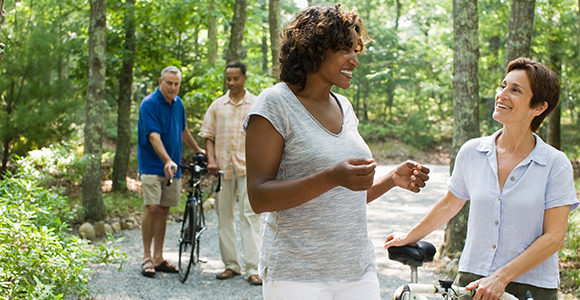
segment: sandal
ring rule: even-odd
[[[141,274],[146,277],[152,278],[155,277],[155,269],[153,265],[153,263],[151,259],[148,259],[144,261],[141,266]]]
[[[178,268],[175,266],[170,264],[167,260],[163,260],[159,265],[155,266],[155,270],[160,272],[171,273],[178,273]]]

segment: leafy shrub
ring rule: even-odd
[[[58,145],[53,145],[37,150],[30,151],[27,157],[16,160],[19,167],[19,172],[27,174],[27,177],[32,178],[39,181],[39,183],[45,186],[50,186],[56,181],[62,179],[71,182],[80,182],[85,171],[89,165],[88,159],[82,155],[83,151],[82,145],[74,141],[70,142],[63,142]]]
[[[444,135],[445,131],[441,127],[445,124],[434,124],[434,122],[427,119],[416,113],[410,113],[404,121],[396,120],[380,122],[360,122],[358,129],[362,137],[368,142],[388,142],[394,139],[416,148],[426,150],[435,144],[447,138]]]
[[[566,239],[562,248],[559,254],[560,261],[561,289],[565,292],[574,294],[576,297],[580,297],[580,213],[579,209],[575,209],[569,216],[568,229],[566,235]]]
[[[41,185],[51,175],[58,176],[59,159],[47,159],[53,154],[60,151],[56,146],[57,151],[44,149],[18,161],[19,169],[17,174],[7,174],[0,183],[0,299],[58,299],[74,296],[82,296],[88,293],[87,276],[89,272],[87,266],[88,262],[122,263],[125,257],[115,250],[109,250],[103,246],[93,247],[71,233],[71,229],[67,223],[72,217],[66,197],[58,195]]]

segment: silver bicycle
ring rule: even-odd
[[[431,262],[436,252],[435,248],[430,242],[420,241],[413,245],[408,245],[397,247],[391,247],[388,249],[389,259],[394,260],[409,266],[411,269],[411,283],[403,285],[397,288],[392,299],[399,300],[407,300],[411,299],[422,300],[428,300],[438,296],[438,299],[455,300],[465,295],[472,296],[475,294],[476,290],[466,290],[465,287],[460,287],[453,284],[453,281],[447,280],[441,280],[436,284],[428,284],[418,283],[418,267],[422,266],[424,262]],[[516,297],[506,292],[502,295],[501,300],[519,300]],[[533,300],[531,293],[528,291],[526,300]]]

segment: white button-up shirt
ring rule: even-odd
[[[544,214],[545,210],[560,206],[571,205],[571,210],[579,206],[574,186],[572,166],[565,154],[547,144],[535,133],[536,144],[531,153],[512,170],[501,191],[499,185],[495,140],[501,129],[490,136],[473,139],[464,144],[458,153],[449,186],[449,191],[459,198],[470,200],[470,207],[466,243],[460,259],[459,271],[468,272],[484,276],[488,276],[501,267],[510,262],[542,235]],[[544,288],[557,288],[559,284],[558,259],[556,252],[551,257],[533,269],[517,278],[514,282],[529,284]]]

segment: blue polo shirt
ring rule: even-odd
[[[186,128],[185,110],[181,98],[177,95],[171,104],[166,102],[158,87],[157,90],[143,99],[139,109],[138,130],[138,163],[139,175],[144,174],[149,174],[161,176],[165,176],[163,169],[165,165],[158,156],[152,146],[148,138],[149,134],[154,132],[160,134],[161,140],[168,154],[176,164],[181,164],[182,158],[182,133]],[[180,178],[182,173],[179,168],[175,177]]]
[[[548,209],[569,204],[571,210],[579,206],[574,186],[572,166],[565,154],[547,144],[535,133],[536,146],[512,171],[500,191],[497,174],[498,169],[495,140],[501,129],[490,136],[470,140],[462,146],[457,156],[453,173],[450,180],[449,191],[459,198],[470,200],[470,206],[466,240],[459,264],[459,271],[468,272],[484,276],[488,276],[518,256],[543,234],[544,213]],[[553,255],[534,268],[513,281],[545,288],[557,288],[559,283],[558,260],[557,253]]]

